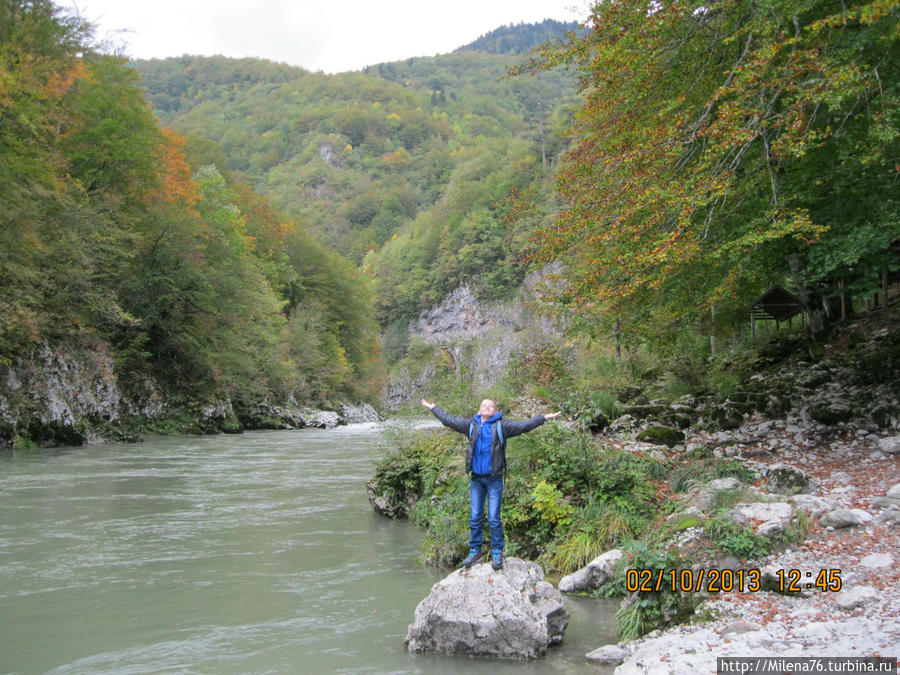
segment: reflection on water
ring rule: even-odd
[[[406,653],[402,642],[416,606],[442,574],[422,568],[416,561],[419,531],[405,521],[392,521],[375,514],[366,501],[365,484],[384,448],[380,431],[372,425],[353,425],[328,431],[257,432],[234,436],[157,438],[138,444],[47,450],[0,457],[0,673],[147,673],[152,672],[239,673],[477,673],[485,669],[513,673],[598,673],[582,656],[591,649],[616,639],[606,619],[616,605],[595,600],[566,598],[572,617],[564,644],[539,663],[502,663]]]

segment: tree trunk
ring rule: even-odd
[[[539,125],[541,145],[542,168],[545,172],[547,163],[546,158],[545,137],[544,122],[542,118],[539,121]]]
[[[619,319],[616,320],[615,335],[615,342],[616,356],[617,362],[620,366],[622,362],[621,343],[621,324]]]
[[[838,283],[840,290],[841,314],[841,319],[842,321],[846,320],[847,316],[847,298],[845,290],[845,283],[843,279],[840,279]]]

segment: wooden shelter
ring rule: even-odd
[[[792,319],[795,315],[803,313],[804,309],[798,298],[780,286],[775,286],[752,302],[749,307],[751,326],[751,334],[755,336],[755,321],[760,320],[775,320],[777,326],[780,322]]]

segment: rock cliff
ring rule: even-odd
[[[434,347],[435,358],[418,367],[402,364],[392,373],[382,392],[381,399],[390,408],[394,410],[418,400],[438,372],[439,360],[447,368],[468,373],[476,387],[487,387],[495,383],[505,371],[510,355],[541,336],[559,337],[559,328],[555,323],[535,311],[538,301],[538,288],[556,268],[528,275],[515,298],[501,301],[487,301],[478,299],[469,285],[464,284],[453,291],[437,306],[424,311],[410,324],[409,337]]]
[[[228,396],[210,400],[193,400],[183,395],[173,396],[164,392],[150,377],[129,377],[125,386],[113,358],[103,342],[99,340],[82,345],[62,348],[43,343],[26,357],[17,358],[10,366],[0,368],[0,448],[32,444],[47,446],[138,440],[142,429],[202,434],[239,433],[245,429],[331,428],[340,424],[376,421],[380,417],[370,405],[342,404],[338,411],[322,411],[303,406],[291,398],[279,403],[263,400],[237,409]]]

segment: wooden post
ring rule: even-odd
[[[751,341],[755,340],[756,335],[755,328],[755,316],[753,308],[751,308],[750,313],[751,340]]]
[[[621,328],[620,319],[617,318],[616,323],[615,331],[615,335],[616,355],[617,363],[621,366],[622,361],[621,344],[620,335],[621,337]]]
[[[883,304],[886,309],[889,303],[888,300],[889,287],[888,278],[888,272],[887,267],[884,267],[882,271],[882,286]]]
[[[847,298],[845,290],[845,284],[844,279],[840,279],[838,283],[840,291],[841,313],[841,319],[842,321],[846,320],[847,316]]]

